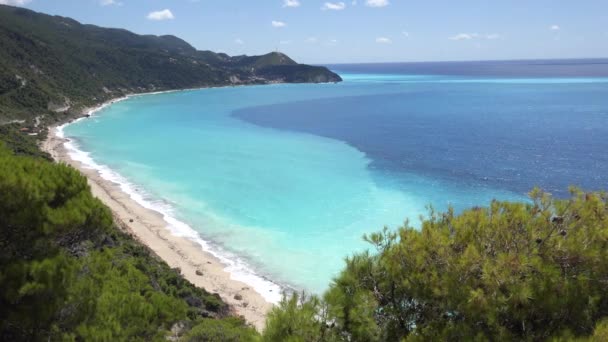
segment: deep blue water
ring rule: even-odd
[[[427,75],[473,77],[520,78],[553,78],[568,77],[572,78],[579,77],[608,77],[608,58],[606,59],[577,59],[533,60],[487,61],[441,62],[386,63],[346,64],[329,65],[331,69],[340,73],[353,74],[363,74],[367,73],[378,74],[405,75]]]
[[[589,190],[602,190],[608,186],[608,83],[603,79],[584,78],[568,79],[566,75],[608,75],[608,61],[570,61],[420,63],[332,66],[346,77],[346,82],[365,81],[359,74],[350,76],[352,72],[381,73],[373,80],[386,93],[284,103],[243,109],[233,113],[236,117],[262,126],[309,133],[341,140],[366,153],[372,160],[369,168],[381,173],[417,173],[449,181],[503,189],[523,194],[537,186],[560,197],[568,196],[568,186],[573,185]],[[397,75],[404,72],[425,74],[442,72],[446,74],[405,81]],[[544,78],[531,79],[541,74]]]
[[[137,200],[163,213],[172,232],[194,239],[227,262],[228,270],[272,300],[280,298],[275,286],[257,276],[261,274],[279,283],[320,293],[343,265],[343,257],[368,247],[360,237],[386,226],[397,229],[406,219],[416,227],[429,204],[440,210],[486,205],[493,199],[522,201],[535,185],[564,198],[570,184],[591,190],[608,188],[608,62],[600,60],[570,61],[542,61],[336,65],[330,67],[345,78],[342,84],[292,84],[206,89],[135,97],[115,104],[86,119],[66,127],[64,132],[81,151],[73,150],[72,156],[100,170],[103,176],[117,182]]]

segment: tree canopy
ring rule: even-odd
[[[470,209],[456,215],[452,209],[444,213],[431,212],[418,230],[407,224],[395,233],[387,229],[365,237],[372,247],[372,251],[357,254],[346,259],[346,266],[321,299],[314,297],[308,299],[288,298],[269,315],[265,336],[267,340],[321,341],[344,340],[356,341],[499,340],[526,340],[533,341],[607,336],[608,293],[608,197],[603,193],[586,193],[573,188],[571,198],[560,201],[538,190],[531,191],[531,203],[514,203],[494,201],[487,207]]]
[[[205,336],[201,331],[212,329],[209,336],[247,336],[250,340],[259,337],[242,319],[232,317],[228,307],[219,297],[193,285],[155,256],[146,248],[115,227],[109,209],[91,194],[86,178],[74,169],[66,165],[52,163],[40,158],[17,156],[0,144],[0,340],[7,341],[31,340],[140,341],[166,340],[175,326],[182,326],[172,334],[181,337],[190,332],[188,340],[197,341],[193,336]]]

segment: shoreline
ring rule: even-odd
[[[149,93],[134,94],[110,100],[96,107],[85,109],[83,115],[62,125],[49,127],[47,137],[40,147],[49,153],[56,162],[63,162],[75,168],[87,177],[92,193],[111,209],[116,224],[154,252],[172,268],[179,268],[183,277],[197,286],[205,289],[211,293],[218,293],[224,302],[232,306],[236,314],[243,316],[247,322],[262,331],[265,323],[266,315],[273,307],[282,290],[279,286],[254,273],[253,284],[235,278],[235,274],[226,270],[236,262],[209,250],[206,241],[192,236],[176,235],[171,228],[176,220],[162,212],[141,203],[121,187],[124,185],[102,174],[101,170],[73,157],[68,144],[72,141],[62,136],[62,128],[67,125],[89,117],[108,106],[131,97],[191,90],[196,89],[183,89]],[[265,296],[255,290],[255,282],[260,280],[274,285]]]

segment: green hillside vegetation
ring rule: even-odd
[[[345,268],[333,282],[322,299],[295,297],[285,300],[268,317],[265,338],[270,341],[553,341],[580,340],[606,341],[608,334],[608,216],[608,196],[604,193],[586,193],[573,189],[571,199],[557,200],[538,190],[531,192],[532,203],[493,202],[486,208],[474,208],[457,215],[451,210],[445,213],[431,212],[419,230],[406,225],[397,232],[387,230],[365,237],[374,251],[357,254],[347,259]]]
[[[37,13],[26,9],[0,5],[0,95],[0,123],[17,119],[34,120],[37,116],[47,123],[65,120],[66,115],[80,114],[82,108],[130,93],[214,86],[287,82],[336,82],[341,80],[339,76],[322,67],[300,65],[282,53],[276,52],[261,56],[242,56],[232,57],[207,51],[199,51],[181,39],[171,36],[138,35],[122,29],[110,29],[81,24],[73,19]]]
[[[206,340],[207,332],[214,338],[220,331],[227,336],[240,336],[252,339],[257,338],[257,333],[240,319],[233,317],[229,307],[216,295],[194,286],[182,278],[178,270],[171,269],[148,250],[113,225],[111,213],[100,201],[92,196],[85,177],[69,166],[55,164],[40,158],[16,156],[0,145],[0,341],[49,341],[65,340],[94,341],[163,341],[168,336],[181,337],[186,341]]]
[[[31,156],[51,160],[50,156],[46,153],[40,150],[38,144],[40,139],[42,139],[46,136],[46,132],[41,132],[41,134],[34,136],[26,134],[21,130],[24,129],[20,123],[12,123],[10,124],[0,125],[0,143],[4,142],[7,148],[11,149],[14,153],[18,155]]]

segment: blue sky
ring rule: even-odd
[[[444,0],[355,0],[334,1],[312,0],[0,0],[0,3],[12,3],[42,12],[72,17],[82,22],[103,26],[124,28],[142,34],[173,34],[186,40],[197,48],[236,54],[260,54],[279,49],[300,62],[315,63],[462,60],[608,57],[608,0]]]

